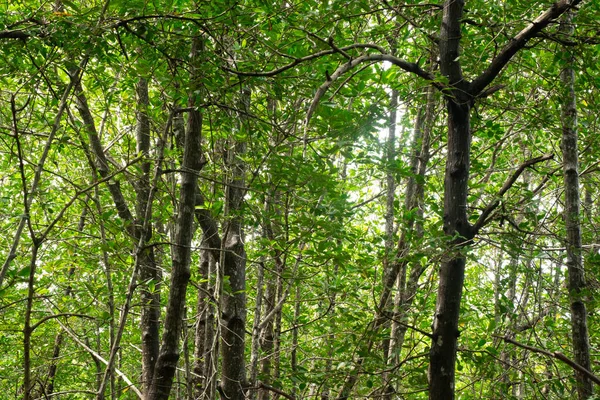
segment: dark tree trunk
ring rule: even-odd
[[[444,204],[444,233],[449,239],[449,248],[447,258],[440,266],[437,301],[433,324],[432,343],[430,351],[429,377],[430,381],[430,399],[454,399],[454,367],[456,358],[457,340],[460,334],[458,327],[458,323],[464,276],[465,263],[464,248],[472,238],[473,234],[467,220],[467,185],[469,173],[470,134],[469,115],[470,108],[468,101],[463,104],[458,104],[456,99],[446,99],[448,114],[448,152],[446,166]]]
[[[179,358],[179,340],[181,336],[187,287],[190,276],[191,246],[194,230],[194,223],[195,207],[197,203],[197,184],[198,174],[204,164],[201,146],[201,138],[202,116],[197,109],[189,110],[188,119],[188,124],[185,135],[178,214],[176,223],[174,244],[172,252],[172,267],[169,297],[166,311],[162,341],[150,390],[146,400],[164,400],[168,399]],[[192,47],[192,64],[194,68],[193,74],[196,73],[199,54],[202,50],[201,39],[195,37]]]
[[[580,0],[559,0],[511,39],[479,76],[471,82],[463,78],[460,60],[461,21],[463,14],[464,0],[448,0],[444,2],[439,44],[441,72],[448,82],[443,91],[446,100],[448,124],[448,140],[444,197],[444,232],[448,238],[446,258],[440,266],[438,291],[436,309],[432,326],[432,343],[430,351],[429,380],[429,398],[437,400],[454,400],[454,367],[456,359],[457,341],[459,336],[458,323],[463,284],[467,248],[475,235],[485,224],[487,216],[498,206],[498,202],[493,202],[485,208],[475,225],[471,226],[468,221],[467,204],[471,138],[470,123],[470,110],[476,97],[486,93],[485,89],[490,84],[517,52],[524,48],[527,43],[553,21],[580,2]],[[500,196],[514,183],[514,179],[502,188]]]
[[[448,239],[448,252],[440,267],[436,308],[432,328],[432,344],[430,350],[429,381],[430,388],[429,399],[454,399],[454,368],[456,359],[457,341],[459,335],[458,322],[464,277],[465,263],[464,248],[474,236],[467,219],[467,200],[471,142],[470,123],[470,114],[471,102],[458,60],[461,35],[460,21],[462,17],[464,2],[460,0],[445,1],[440,37],[440,71],[448,80],[451,89],[445,95],[448,122],[447,155],[444,188],[444,232]]]

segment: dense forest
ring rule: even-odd
[[[321,399],[592,399],[598,393],[600,362],[600,214],[600,102],[600,2],[575,0],[496,1],[300,0],[273,2],[258,0],[56,0],[44,2],[9,1],[0,6],[0,397],[4,399]]]

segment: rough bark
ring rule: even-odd
[[[195,381],[195,394],[198,399],[213,399],[217,390],[218,337],[218,331],[216,325],[217,302],[220,297],[221,287],[220,281],[222,280],[220,269],[220,261],[222,241],[219,235],[217,223],[211,215],[210,210],[196,207],[195,216],[203,232],[200,272],[207,281],[205,286],[203,283],[198,294],[197,307],[199,318],[196,329],[195,346],[195,371],[201,372]],[[203,197],[197,193],[197,206],[204,203]],[[201,291],[206,285],[206,292]]]
[[[264,274],[265,270],[264,263],[264,256],[263,259],[258,266],[258,271],[256,285],[256,295],[252,336],[249,382],[252,386],[256,387],[258,383],[259,358],[260,356],[260,340],[261,334],[260,323],[262,307],[264,280]],[[256,391],[254,390],[249,394],[249,398],[253,400],[256,399]]]
[[[589,335],[587,325],[587,317],[585,291],[586,287],[585,272],[583,267],[582,252],[580,199],[579,180],[579,162],[576,97],[575,92],[575,76],[573,64],[573,55],[570,49],[563,49],[563,59],[564,65],[560,75],[562,87],[561,105],[562,139],[561,147],[563,158],[564,197],[565,203],[563,216],[566,230],[566,238],[568,282],[567,286],[569,294],[571,313],[572,343],[575,362],[587,370],[591,371]],[[593,390],[593,383],[588,374],[576,371],[576,386],[579,399],[586,399],[592,396]],[[572,17],[572,13],[566,13],[561,22],[559,31],[568,39],[574,34],[574,28]]]
[[[460,334],[458,327],[460,305],[464,280],[465,260],[464,249],[473,237],[473,232],[467,218],[467,200],[470,157],[471,134],[470,129],[470,111],[472,99],[468,93],[459,62],[461,31],[460,21],[463,14],[464,1],[458,0],[445,1],[440,34],[440,68],[442,75],[447,78],[451,89],[445,95],[448,134],[447,143],[447,155],[444,186],[444,233],[448,239],[448,248],[446,258],[441,264],[439,274],[439,282],[435,313],[432,325],[432,342],[430,350],[429,379],[429,399],[454,399],[454,376],[457,346],[457,340]]]
[[[448,123],[448,151],[445,178],[444,207],[444,233],[449,239],[447,259],[441,263],[439,274],[439,283],[435,313],[432,328],[432,344],[430,350],[429,378],[430,382],[430,399],[454,399],[454,368],[456,359],[457,341],[460,334],[458,327],[460,305],[464,280],[465,261],[464,248],[474,236],[467,219],[467,185],[469,173],[470,142],[471,142],[469,119],[470,104],[447,97]],[[460,96],[457,90],[455,96]]]
[[[285,295],[282,292],[282,274],[285,268],[285,258],[280,249],[274,249],[272,255],[274,267],[266,268],[265,275],[265,285],[263,305],[263,319],[260,324],[260,351],[263,356],[260,362],[260,375],[262,383],[270,384],[271,380],[274,344],[275,338],[274,322],[282,312],[278,308],[280,297]],[[274,194],[268,194],[265,200],[265,208],[266,216],[264,220],[264,234],[268,240],[273,241],[282,234],[279,223],[282,219],[282,211],[279,205],[282,199],[276,191]],[[266,390],[260,390],[258,396],[259,400],[268,400],[271,396],[270,391]]]
[[[196,328],[194,336],[194,360],[193,369],[194,375],[193,379],[194,393],[195,398],[199,399],[208,397],[207,389],[205,383],[207,380],[207,372],[205,366],[205,362],[211,355],[210,348],[205,347],[206,338],[209,336],[209,331],[212,330],[211,313],[212,303],[215,301],[209,297],[210,264],[214,262],[214,258],[209,250],[203,248],[209,246],[203,237],[199,270],[202,281],[200,282],[199,286],[196,310],[197,317]]]

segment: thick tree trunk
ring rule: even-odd
[[[587,314],[584,294],[586,286],[582,255],[582,245],[580,219],[580,193],[579,189],[577,113],[575,90],[575,76],[573,66],[573,55],[567,47],[564,51],[564,66],[560,75],[562,86],[562,141],[561,146],[563,157],[563,174],[565,194],[564,220],[566,231],[567,266],[568,274],[568,287],[570,303],[573,350],[575,361],[587,370],[591,370],[589,337],[587,325]],[[576,372],[577,391],[580,400],[586,399],[592,396],[593,390],[593,384],[588,375]],[[569,40],[574,31],[571,13],[566,13],[560,25],[560,32]]]
[[[437,300],[433,324],[432,343],[430,351],[429,377],[430,383],[430,399],[443,400],[454,399],[454,368],[456,359],[457,341],[459,335],[458,322],[464,279],[465,261],[464,248],[473,237],[468,223],[466,211],[467,197],[467,185],[469,173],[470,133],[468,104],[457,104],[454,99],[446,99],[449,117],[448,152],[446,167],[444,204],[444,233],[449,239],[447,259],[443,261],[440,267]]]
[[[441,72],[448,82],[444,92],[446,99],[448,118],[448,137],[447,156],[444,188],[444,232],[448,238],[446,258],[440,266],[436,311],[434,316],[429,371],[430,399],[441,400],[454,400],[454,367],[456,359],[459,311],[464,281],[465,253],[475,234],[485,225],[487,216],[497,207],[498,202],[494,202],[486,207],[475,225],[471,226],[468,221],[467,212],[467,201],[470,160],[471,135],[470,128],[470,110],[475,97],[480,95],[512,58],[519,51],[534,37],[554,20],[579,3],[581,0],[560,0],[555,3],[510,40],[483,72],[472,83],[463,78],[460,62],[461,21],[463,16],[464,0],[448,0],[444,2],[439,44],[440,50],[440,66]],[[513,185],[510,180],[507,186],[503,186],[501,195]]]
[[[430,350],[429,380],[430,390],[428,398],[438,400],[454,400],[455,368],[457,341],[460,334],[458,324],[465,269],[465,248],[473,237],[473,232],[467,218],[467,200],[471,144],[470,117],[471,99],[464,81],[459,63],[459,45],[461,37],[460,21],[462,17],[464,1],[460,0],[445,1],[440,37],[440,72],[447,78],[452,89],[446,95],[446,104],[448,116],[448,142],[444,190],[444,232],[448,239],[446,259],[441,263],[436,308],[432,328],[432,344]]]

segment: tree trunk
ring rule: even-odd
[[[221,345],[222,357],[222,390],[225,397],[231,400],[241,400],[245,399],[244,390],[246,383],[244,352],[245,341],[246,303],[245,291],[246,285],[245,271],[246,259],[244,243],[241,209],[245,192],[245,165],[240,157],[245,153],[246,145],[241,141],[236,141],[235,145],[228,151],[229,165],[232,170],[232,180],[227,184],[226,193],[226,216],[230,218],[225,229],[226,233],[224,246],[223,267],[224,278],[229,286],[224,290],[222,300],[222,341]],[[247,130],[246,121],[250,103],[250,90],[242,89],[240,96],[241,109],[246,113],[240,116],[240,130]]]
[[[209,327],[209,310],[212,300],[208,297],[209,289],[209,266],[212,256],[211,252],[204,248],[209,246],[203,236],[202,245],[203,249],[200,252],[200,265],[199,270],[202,281],[199,284],[196,309],[196,328],[194,336],[194,355],[193,374],[194,398],[199,399],[203,397],[206,390],[205,383],[207,379],[206,373],[204,365],[205,358],[209,356],[209,351],[205,347],[205,341]]]
[[[258,270],[256,284],[256,296],[253,325],[250,364],[250,372],[249,383],[254,387],[256,387],[258,383],[258,375],[260,351],[260,341],[261,333],[260,325],[262,306],[264,279],[265,266],[264,268],[264,256],[258,266]],[[249,393],[249,399],[253,400],[257,398],[256,389]]]
[[[579,186],[577,114],[575,88],[575,76],[573,66],[573,55],[569,48],[563,48],[563,55],[564,65],[560,75],[562,87],[562,102],[561,106],[562,134],[563,174],[565,193],[564,221],[566,230],[567,267],[568,275],[568,288],[570,303],[573,350],[575,362],[591,371],[589,337],[587,325],[587,317],[585,293],[586,285],[581,251],[582,245],[580,219],[580,195]],[[580,372],[575,372],[578,397],[583,400],[592,396],[593,390],[593,384],[589,376]],[[564,14],[559,31],[569,40],[573,36],[574,30],[571,12]]]
[[[142,374],[143,392],[147,394],[150,387],[159,349],[159,327],[160,313],[159,286],[157,270],[153,252],[154,246],[140,249],[140,257],[141,315],[140,320],[142,351]],[[150,145],[150,126],[147,112],[149,103],[148,92],[148,83],[146,79],[140,78],[136,87],[138,108],[136,112],[137,122],[136,132],[137,140],[137,153],[144,156],[141,166],[141,174],[138,178],[135,186],[136,194],[136,237],[143,237],[146,244],[152,237],[152,225],[150,221],[144,221],[145,217],[151,215],[152,204],[148,202],[150,193],[150,171],[151,165],[149,157]]]
[[[454,399],[454,367],[456,358],[457,342],[459,335],[458,323],[464,276],[465,263],[464,248],[473,237],[467,218],[466,210],[470,147],[469,104],[460,104],[454,99],[446,99],[449,120],[448,125],[448,155],[446,165],[444,203],[444,233],[449,239],[449,253],[440,266],[438,293],[433,325],[432,344],[430,351],[429,377],[430,381],[430,399]]]
[[[466,88],[459,63],[459,46],[461,35],[460,21],[462,17],[464,1],[460,0],[445,1],[440,37],[440,67],[442,75],[447,78],[451,89],[446,95],[448,138],[447,156],[444,187],[444,233],[448,239],[446,259],[441,263],[439,274],[439,283],[435,313],[432,328],[432,344],[430,349],[429,382],[430,388],[429,399],[446,400],[454,399],[454,378],[457,344],[457,340],[460,334],[458,324],[465,269],[465,248],[473,237],[473,232],[467,218],[467,200],[471,142],[470,117],[471,99]]]
[[[194,218],[197,201],[197,184],[198,174],[204,164],[201,145],[202,123],[202,114],[195,108],[188,113],[188,124],[185,135],[178,214],[175,229],[175,238],[172,253],[172,265],[171,280],[162,341],[149,393],[148,400],[164,400],[168,399],[179,358],[179,340],[181,336],[187,287],[190,276],[191,247],[194,230]],[[192,46],[192,55],[193,75],[197,73],[199,54],[202,50],[202,43],[200,38],[194,38]]]

